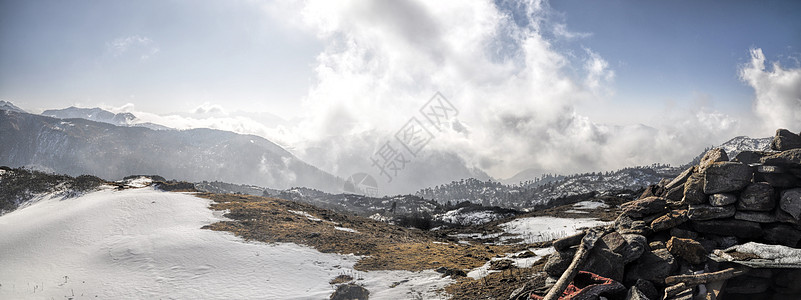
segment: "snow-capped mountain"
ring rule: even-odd
[[[735,157],[738,154],[743,151],[769,151],[771,143],[773,139],[772,137],[758,138],[751,138],[744,136],[738,136],[718,146],[717,148],[722,148],[727,154],[730,159]]]
[[[72,106],[64,109],[46,110],[40,115],[64,119],[72,119],[76,118],[111,124],[119,126],[143,127],[155,130],[172,130],[172,128],[161,125],[148,122],[138,122],[136,116],[131,113],[118,113],[116,114],[100,108],[80,108]]]
[[[98,108],[80,108],[72,106],[64,109],[46,110],[40,115],[64,119],[80,118],[93,121],[106,123],[121,126],[129,126],[136,117],[136,116],[130,113],[117,113],[117,114]]]
[[[20,112],[27,112],[16,106],[12,103],[7,101],[0,101],[0,110],[6,110]]]
[[[217,180],[283,189],[295,186],[306,186],[331,191],[339,191],[343,185],[343,181],[302,161],[281,147],[261,137],[210,129],[172,130],[157,131],[139,127],[126,127],[80,119],[61,119],[5,110],[1,110],[0,118],[0,164],[13,167],[28,166],[53,172],[73,175],[94,174],[105,179],[115,180],[133,174],[158,174],[168,178],[189,181]]]

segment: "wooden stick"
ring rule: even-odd
[[[670,276],[665,279],[665,283],[669,285],[679,283],[684,283],[690,286],[694,286],[715,281],[724,280],[729,279],[744,274],[748,271],[744,269],[729,268],[720,271],[709,273],[698,274],[694,275],[678,275]]]
[[[558,299],[579,271],[581,265],[588,255],[590,251],[594,246],[595,242],[603,236],[606,232],[606,228],[596,229],[589,229],[582,239],[581,243],[570,265],[542,300],[554,300]]]
[[[683,282],[666,288],[665,290],[665,294],[663,298],[663,299],[667,299],[674,296],[679,294],[689,289],[691,289],[692,288]]]

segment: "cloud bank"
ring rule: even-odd
[[[411,163],[428,164],[427,155],[453,154],[466,169],[482,169],[497,178],[506,178],[528,168],[557,173],[605,170],[657,162],[678,164],[689,160],[712,141],[737,133],[740,125],[736,120],[711,108],[674,108],[662,114],[664,119],[647,125],[637,124],[622,126],[599,124],[576,112],[577,106],[602,100],[614,94],[615,72],[601,54],[585,47],[583,53],[565,53],[554,44],[579,40],[590,34],[572,33],[544,1],[347,1],[343,2],[300,2],[293,8],[303,11],[302,25],[329,45],[317,58],[316,82],[304,102],[307,115],[293,134],[301,137],[295,151],[300,157],[326,170],[342,176],[361,171],[372,172],[377,179],[378,170],[368,160],[402,127],[435,92],[439,91],[451,101],[460,113],[449,129],[437,133],[422,156]],[[627,109],[611,107],[610,111],[625,114]],[[409,191],[416,187],[407,186],[400,189]]]
[[[778,128],[786,128],[797,132],[801,126],[801,67],[788,69],[784,68],[777,62],[773,62],[770,67],[766,67],[766,59],[761,48],[750,49],[751,58],[750,62],[741,67],[739,74],[741,79],[755,90],[754,111],[758,117],[762,130],[774,130]]]

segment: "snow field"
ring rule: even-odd
[[[325,254],[308,247],[292,244],[269,244],[245,241],[229,233],[200,229],[205,225],[222,220],[222,213],[208,210],[211,201],[183,193],[167,193],[147,187],[117,191],[110,188],[71,199],[49,198],[0,217],[0,299],[90,299],[327,299],[334,289],[328,282],[338,275],[350,270],[360,257],[352,255]],[[442,278],[434,271],[413,272],[403,271],[362,271],[358,282],[370,290],[372,299],[401,299],[419,295],[425,299],[441,297],[435,292],[453,281],[449,278]]]

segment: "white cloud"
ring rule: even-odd
[[[642,125],[612,126],[597,123],[574,112],[577,105],[611,94],[615,75],[609,64],[600,54],[586,48],[583,56],[574,57],[558,52],[546,36],[571,40],[585,35],[567,32],[565,25],[553,20],[547,1],[502,1],[500,7],[488,1],[356,1],[352,2],[303,2],[304,25],[316,29],[317,35],[329,45],[318,57],[317,82],[306,99],[307,117],[297,134],[305,141],[296,151],[303,158],[327,170],[346,176],[347,172],[374,171],[368,159],[381,143],[401,127],[434,92],[440,91],[460,109],[459,123],[470,129],[470,134],[453,131],[441,132],[429,146],[430,150],[458,153],[468,166],[477,166],[498,177],[507,177],[524,168],[531,167],[562,173],[609,169],[656,162],[684,163],[710,143],[697,137],[735,131],[739,124],[731,123],[720,130],[715,122],[728,118],[713,111],[698,113],[698,108],[674,113],[676,121],[659,123],[659,129]],[[692,125],[691,129],[675,126],[676,122]],[[616,113],[625,113],[625,108],[618,108]]]
[[[148,59],[160,52],[159,45],[150,38],[137,35],[117,38],[106,44],[107,51],[114,57],[121,57],[125,55],[133,55],[138,56],[139,59],[143,61]]]
[[[762,130],[771,132],[778,128],[787,128],[794,132],[801,129],[801,68],[784,69],[778,62],[772,63],[770,68],[766,67],[766,59],[761,48],[750,49],[751,58],[750,62],[741,67],[739,74],[741,79],[753,88],[755,93],[754,110],[761,124]]]

